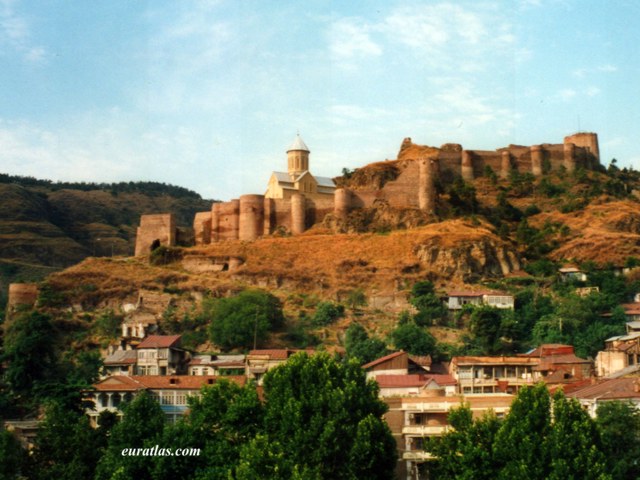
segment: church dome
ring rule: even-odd
[[[310,151],[302,139],[299,134],[298,134],[291,145],[287,151],[287,152],[292,151],[305,151],[309,153]]]

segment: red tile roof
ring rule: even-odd
[[[268,356],[272,360],[286,360],[292,355],[299,352],[305,352],[310,355],[316,352],[312,349],[305,349],[307,350],[299,349],[258,349],[256,350],[252,350],[249,352],[249,356]]]
[[[611,400],[620,399],[640,398],[640,379],[637,377],[626,377],[622,378],[605,380],[594,385],[584,387],[568,394],[571,397],[581,399]]]
[[[246,384],[247,380],[246,376],[193,376],[184,375],[180,376],[111,376],[93,385],[96,391],[135,391],[147,389],[160,390],[199,390],[202,386],[214,384],[221,380],[227,380],[242,386]]]
[[[390,375],[378,375],[375,379],[381,388],[398,388],[421,387],[433,382],[440,386],[455,385],[457,384],[456,380],[450,375],[434,375],[414,374],[398,375],[392,374]]]
[[[182,335],[150,335],[143,340],[136,348],[140,349],[151,348],[167,348],[171,347],[178,346]]]
[[[407,355],[407,353],[403,351],[398,351],[377,359],[362,366],[363,369],[368,369],[372,367],[385,362],[392,359],[403,355]]]

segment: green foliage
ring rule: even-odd
[[[158,266],[165,265],[178,261],[182,258],[182,248],[170,247],[164,245],[160,245],[155,248],[152,247],[152,249],[149,260],[150,264]]]
[[[494,480],[497,468],[493,448],[496,435],[501,423],[491,411],[477,420],[473,420],[471,411],[468,406],[464,405],[449,412],[449,421],[454,430],[440,438],[431,438],[427,443],[427,449],[438,459],[431,464],[429,470],[429,478],[447,479],[460,478],[479,480]]]
[[[154,480],[169,480],[177,478],[189,478],[226,479],[238,463],[241,447],[252,439],[261,429],[263,418],[263,408],[253,384],[241,387],[234,383],[222,380],[213,385],[202,388],[200,397],[189,398],[190,414],[174,424],[165,427],[160,443],[164,448],[200,448],[200,455],[196,457],[178,457],[172,456],[158,457],[155,462],[153,473]]]
[[[500,422],[490,415],[478,420],[472,420],[471,411],[466,407],[450,412],[450,420],[455,430],[446,434],[439,440],[429,441],[428,449],[438,457],[431,469],[435,477],[441,479],[529,479],[533,480],[552,479],[581,479],[606,480],[612,478],[607,472],[607,467],[596,424],[574,399],[566,399],[560,390],[552,399],[544,383],[531,387],[525,387],[520,390],[505,420]]]
[[[103,452],[106,442],[106,438],[101,430],[92,428],[86,416],[79,412],[68,410],[57,404],[50,404],[46,412],[45,419],[39,428],[35,443],[35,447],[31,455],[31,473],[28,477],[33,480],[81,480],[93,478],[96,466]]]
[[[211,299],[203,304],[203,313],[210,321],[209,333],[213,342],[226,350],[237,348],[251,348],[254,344],[259,345],[263,344],[271,330],[279,327],[284,323],[284,319],[280,302],[276,297],[266,292],[258,290],[245,290],[235,297],[216,299]]]
[[[375,337],[370,337],[362,325],[354,322],[350,324],[345,335],[345,344],[346,354],[348,359],[357,359],[362,364],[366,364],[389,353],[388,352],[385,342]]]
[[[389,429],[381,418],[387,407],[377,396],[379,390],[375,382],[367,381],[364,372],[356,362],[339,363],[326,354],[307,355],[301,352],[290,358],[288,362],[269,371],[264,379],[265,415],[264,431],[267,441],[262,443],[267,449],[247,447],[241,458],[241,464],[250,469],[253,464],[261,466],[269,465],[269,459],[276,464],[282,478],[292,478],[297,474],[299,478],[366,479],[386,479],[392,477],[396,462],[396,446]],[[265,478],[256,471],[254,476],[246,474],[245,478]]]
[[[330,302],[320,302],[317,306],[315,313],[312,319],[312,324],[317,327],[320,326],[325,326],[331,324],[344,315],[344,307],[343,305]]]
[[[449,201],[453,209],[454,215],[468,215],[478,213],[479,207],[479,203],[476,196],[476,191],[474,186],[465,182],[460,176],[457,176],[448,189]]]
[[[21,474],[25,473],[25,467],[27,459],[27,453],[22,447],[20,443],[14,435],[3,428],[0,428],[0,480],[18,480],[25,477]]]
[[[598,406],[596,422],[599,428],[604,452],[609,464],[608,470],[614,480],[621,480],[635,478],[640,478],[640,413],[631,402],[608,401],[602,403]]]
[[[121,325],[123,318],[121,315],[117,315],[111,308],[100,313],[94,321],[94,328],[97,334],[104,338],[112,339],[116,339],[119,337]]]
[[[409,301],[418,311],[414,318],[415,322],[421,326],[431,325],[435,323],[440,323],[447,314],[447,310],[440,298],[436,295],[434,287],[432,283],[428,281],[419,281],[413,285]]]
[[[126,448],[139,448],[152,447],[159,443],[165,424],[165,416],[159,405],[148,392],[142,391],[125,407],[123,419],[112,429],[105,454],[101,457],[96,470],[96,480],[111,480],[114,472],[121,471],[121,476],[115,478],[152,478],[153,464],[148,457],[140,456],[123,456],[122,451]]]
[[[532,205],[528,205],[523,212],[524,217],[530,217],[538,214],[541,213],[541,209],[534,204]]]
[[[546,277],[551,276],[556,274],[558,270],[558,265],[554,262],[546,258],[541,258],[530,263],[525,266],[525,271],[530,274],[536,276]]]
[[[151,196],[160,196],[167,195],[178,198],[184,198],[201,199],[200,195],[195,192],[182,187],[172,185],[158,182],[130,182],[108,183],[78,182],[54,182],[50,180],[43,180],[28,176],[19,176],[4,174],[0,173],[0,183],[17,184],[28,187],[47,187],[50,191],[65,190],[78,190],[82,191],[105,190],[115,193],[141,193]]]
[[[434,355],[436,348],[436,339],[425,329],[412,322],[400,325],[390,333],[390,338],[397,349],[403,350],[411,354],[418,355]]]
[[[484,176],[488,178],[493,185],[497,184],[498,178],[495,172],[491,167],[490,165],[485,165],[483,173],[484,173]]]
[[[15,396],[26,401],[36,399],[39,391],[53,376],[56,368],[56,358],[53,340],[56,336],[50,317],[37,311],[28,311],[19,316],[9,325],[4,338],[4,351],[2,360],[8,363],[4,376],[9,387]]]
[[[514,169],[510,171],[509,176],[510,183],[509,188],[512,195],[516,197],[523,197],[531,195],[533,192],[533,188],[535,177],[531,172],[521,173]]]
[[[540,193],[550,198],[556,197],[566,192],[566,190],[563,186],[552,183],[546,176],[540,182],[537,188]]]
[[[517,342],[519,335],[519,331],[512,311],[483,305],[473,309],[470,320],[469,328],[471,336],[471,344],[477,348],[479,352],[488,355],[493,355],[511,353],[517,349]]]
[[[355,310],[359,308],[367,305],[367,298],[365,293],[360,287],[351,291],[346,298],[346,302],[349,307],[353,310]]]

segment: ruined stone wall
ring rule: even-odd
[[[39,292],[37,284],[33,283],[10,283],[8,291],[8,297],[6,315],[7,320],[9,320],[11,316],[18,308],[23,307],[29,308],[35,306]]]
[[[206,212],[200,212],[196,213],[193,224],[194,236],[195,245],[205,245],[211,243],[211,237],[212,215],[211,211]]]
[[[161,245],[168,246],[175,246],[176,242],[176,228],[174,214],[155,214],[151,215],[142,215],[140,225],[137,230],[135,253],[136,256],[146,255],[151,252],[152,245],[157,242]]]
[[[239,231],[239,200],[231,200],[231,201],[218,204],[217,213],[217,241],[230,240],[234,240],[238,239]]]

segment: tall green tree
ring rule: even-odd
[[[34,449],[31,455],[31,471],[29,477],[33,480],[83,480],[89,478],[93,478],[96,465],[101,457],[106,443],[106,438],[100,429],[93,429],[90,425],[87,417],[76,410],[70,410],[59,404],[53,403],[47,407],[45,418],[38,430]]]
[[[112,480],[124,478],[152,478],[153,466],[154,457],[142,456],[131,456],[123,455],[123,449],[152,447],[159,443],[165,426],[165,416],[158,403],[148,392],[142,391],[124,408],[123,419],[112,429],[106,451],[97,466],[96,475],[96,480]]]
[[[25,467],[27,458],[27,453],[13,434],[3,428],[0,428],[0,480],[18,480],[26,477],[22,476],[26,471]]]
[[[596,420],[600,433],[604,453],[609,465],[608,470],[614,480],[619,480],[640,478],[640,413],[634,405],[629,402],[615,401],[603,402],[598,408]]]
[[[472,412],[467,404],[452,410],[449,415],[449,421],[454,430],[441,438],[434,438],[429,440],[427,448],[437,459],[430,465],[429,472],[434,478],[445,479],[490,480],[495,479],[499,471],[494,452],[495,437],[500,426],[500,421],[491,411],[475,422],[472,417]]]
[[[582,479],[605,480],[610,479],[598,430],[595,423],[575,400],[565,398],[561,391],[551,398],[545,384],[539,384],[532,387],[525,387],[520,390],[505,420],[501,422],[490,416],[473,421],[469,409],[454,410],[449,417],[455,431],[447,433],[438,441],[429,441],[428,449],[437,456],[437,461],[432,465],[430,474],[439,479],[526,479],[535,480],[558,479]]]
[[[414,316],[416,323],[421,326],[431,325],[438,322],[447,315],[447,311],[441,299],[436,295],[434,285],[428,281],[420,281],[413,284],[409,301],[418,311]]]
[[[290,358],[287,363],[269,371],[264,379],[265,417],[263,435],[255,438],[242,452],[238,478],[363,479],[392,479],[396,461],[396,446],[390,431],[382,419],[387,406],[377,398],[378,388],[375,382],[367,381],[364,372],[356,362],[338,363],[327,354],[321,353],[311,356],[301,352]]]
[[[174,425],[166,427],[161,442],[162,446],[168,448],[200,448],[200,455],[191,457],[164,456],[157,459],[153,474],[155,480],[168,480],[178,478],[201,478],[227,480],[238,464],[241,447],[249,442],[261,429],[263,418],[263,408],[254,385],[250,384],[243,387],[226,380],[222,380],[212,386],[204,386],[199,395],[189,398],[190,413]]]
[[[396,348],[403,350],[411,354],[420,355],[434,355],[436,348],[436,340],[426,329],[419,327],[415,322],[410,322],[398,326],[391,332],[390,337]]]
[[[4,339],[4,351],[2,359],[6,362],[5,380],[14,396],[27,402],[40,396],[41,390],[46,389],[46,384],[55,376],[56,368],[56,356],[54,346],[55,333],[50,316],[36,311],[28,311],[19,316],[9,324]]]
[[[204,303],[205,314],[210,318],[210,335],[213,342],[226,350],[237,348],[251,348],[254,344],[259,345],[265,341],[270,331],[281,326],[285,322],[280,301],[274,296],[266,292],[258,290],[246,290],[232,298],[211,299]]]
[[[365,364],[388,354],[388,350],[384,341],[376,337],[370,337],[363,326],[358,323],[354,322],[349,325],[345,335],[345,348],[348,359],[356,359],[361,364]]]

